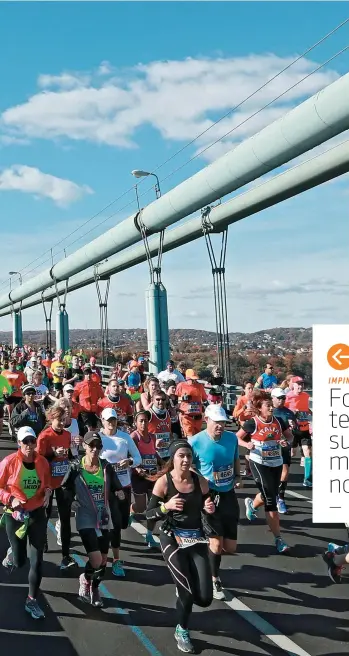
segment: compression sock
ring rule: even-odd
[[[287,481],[281,481],[279,485],[279,494],[278,494],[280,499],[284,500],[285,493],[287,485]]]
[[[88,560],[85,566],[85,577],[86,581],[91,581],[95,571],[90,562]]]
[[[221,561],[221,554],[217,554],[213,553],[209,548],[208,554],[209,552],[209,559],[213,578],[215,578],[215,579],[219,577],[219,572]]]
[[[312,458],[310,457],[305,457],[304,462],[304,481],[311,482],[312,478]]]

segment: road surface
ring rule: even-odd
[[[242,498],[247,494],[254,494],[253,482],[246,483],[244,491],[239,493],[242,515],[239,533],[238,555],[223,557],[222,582],[231,594],[227,602],[214,601],[209,609],[194,608],[190,629],[196,651],[204,656],[286,656],[337,656],[348,654],[349,631],[348,584],[332,585],[327,575],[320,555],[330,539],[342,544],[348,535],[342,526],[312,525],[311,492],[302,487],[302,471],[298,464],[293,465],[288,497],[289,515],[282,517],[283,534],[293,551],[288,555],[275,554],[270,534],[262,519],[251,525],[244,517]],[[7,656],[26,653],[32,656],[101,656],[173,656],[178,653],[173,637],[175,622],[175,590],[160,553],[148,550],[143,543],[140,525],[123,532],[122,553],[127,573],[126,579],[115,580],[109,566],[102,590],[106,605],[102,611],[82,604],[77,597],[77,578],[85,559],[78,535],[74,533],[72,550],[80,566],[66,574],[61,574],[57,565],[60,561],[60,551],[57,546],[53,529],[49,531],[49,552],[45,557],[42,587],[46,617],[45,622],[35,622],[24,611],[23,606],[27,590],[27,569],[9,574],[0,566],[0,635],[1,653]],[[2,437],[0,441],[0,459],[8,454],[14,446]],[[7,548],[5,533],[0,531],[0,555],[2,560]]]

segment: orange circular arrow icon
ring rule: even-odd
[[[344,370],[349,368],[349,346],[346,344],[340,343],[332,346],[329,350],[327,354],[327,359],[329,364],[333,369],[338,370]]]

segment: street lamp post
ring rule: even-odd
[[[10,271],[9,274],[10,277],[14,276],[12,275],[17,275],[19,276],[20,284],[21,286],[22,284],[22,276],[20,272],[12,271]],[[11,284],[11,277],[10,279],[10,286]]]
[[[142,170],[134,170],[131,172],[133,176],[137,178],[141,178],[151,176],[155,177],[156,181],[155,188],[156,197],[158,200],[161,196],[161,192],[159,180],[158,176],[154,173],[152,173]],[[137,193],[137,197],[138,199],[138,195]]]

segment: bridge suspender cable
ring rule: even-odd
[[[52,319],[53,299],[49,300],[50,301],[45,301],[44,296],[44,291],[41,292],[41,297],[43,308],[45,319],[46,341],[46,350],[52,351]],[[48,303],[48,311],[46,308],[46,303]]]
[[[214,226],[210,220],[211,207],[209,206],[201,210],[202,222],[202,229],[206,244],[211,266],[213,281],[213,288],[216,326],[217,346],[217,363],[224,378],[225,383],[228,383],[231,379],[230,348],[229,337],[227,304],[225,274],[225,268],[226,254],[228,235],[228,226],[221,233],[222,238],[219,259],[219,263],[217,266],[217,260],[212,242],[211,235],[214,231]]]
[[[94,269],[94,278],[99,302],[100,320],[100,337],[101,359],[102,365],[107,365],[108,363],[109,334],[108,319],[108,301],[110,285],[110,276],[101,276],[98,270],[99,264],[97,264]],[[106,281],[106,286],[104,292],[104,296],[102,296],[102,291],[100,285],[101,281]]]

